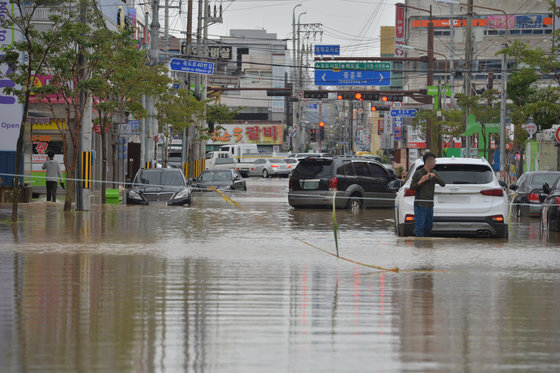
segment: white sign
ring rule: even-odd
[[[560,143],[560,127],[558,127],[555,132],[555,136],[556,142]]]
[[[121,123],[119,127],[120,136],[123,137],[128,137],[132,136],[132,128],[131,124],[127,123]]]
[[[525,127],[525,128],[529,135],[534,135],[537,131],[537,127],[535,123],[527,123]]]
[[[16,151],[23,111],[23,105],[18,103],[16,97],[4,93],[3,87],[15,87],[15,82],[5,78],[9,72],[9,68],[5,63],[0,66],[0,151]],[[0,47],[10,45],[13,41],[12,34],[12,28],[8,28],[0,21]],[[8,18],[11,5],[6,1],[0,1],[0,20]],[[17,35],[14,39],[20,39],[19,34],[14,34]],[[3,54],[0,54],[0,58],[2,58]]]

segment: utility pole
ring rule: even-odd
[[[472,50],[472,30],[473,8],[473,0],[468,0],[467,21],[465,37],[465,57],[464,82],[465,86],[464,89],[464,93],[467,98],[471,96],[471,90]],[[470,113],[468,108],[465,109],[465,114],[463,132],[467,131],[468,127],[468,117]],[[467,152],[467,157],[470,157],[470,150],[471,146],[470,141],[470,137],[466,136],[465,140]]]
[[[147,142],[144,147],[145,152],[145,158],[150,164],[150,168],[155,166],[151,163],[155,161],[156,155],[154,150],[157,143],[154,139],[157,135],[157,123],[155,109],[155,101],[153,97],[147,95],[146,100],[146,106],[148,116],[147,121],[148,132],[147,137]],[[159,64],[159,31],[160,27],[159,20],[159,0],[152,0],[152,21],[150,27],[150,43],[149,56],[152,64]]]
[[[83,89],[80,92],[80,106],[82,110],[81,126],[78,150],[78,154],[74,155],[79,157],[78,168],[76,174],[78,175],[76,184],[76,210],[81,211],[90,211],[90,206],[91,152],[92,132],[92,99],[91,95],[87,95]],[[80,22],[87,23],[87,4],[82,3],[80,10]],[[80,55],[80,65],[85,64],[83,50]]]

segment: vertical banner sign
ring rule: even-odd
[[[399,47],[405,44],[405,7],[400,5],[396,5],[396,12],[395,35],[395,56],[400,57],[404,56],[405,53],[403,48]]]
[[[403,121],[402,117],[394,117],[393,120],[394,125],[393,126],[394,141],[402,140],[402,125]]]
[[[554,26],[554,30],[559,30],[560,28],[560,0],[555,0],[556,11],[555,13]]]
[[[7,64],[0,64],[0,151],[16,151],[19,134],[20,126],[22,118],[22,104],[18,103],[16,97],[4,93],[4,87],[14,87],[15,83],[6,77],[11,71]],[[16,35],[14,29],[6,26],[5,20],[9,17],[10,13],[13,14],[13,6],[8,0],[0,0],[0,48],[9,45],[13,42]],[[0,59],[4,58],[0,49]]]

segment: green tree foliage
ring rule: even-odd
[[[108,158],[106,150],[107,137],[112,150],[112,164],[117,164],[117,149],[119,137],[117,125],[125,120],[127,115],[136,118],[146,117],[146,111],[142,104],[142,95],[148,95],[158,97],[165,93],[171,81],[167,76],[167,69],[157,65],[153,66],[149,65],[148,57],[145,51],[136,49],[136,41],[131,38],[132,31],[117,32],[102,28],[96,35],[98,53],[91,57],[99,60],[99,68],[92,71],[92,93],[97,99],[96,109],[97,115],[93,122],[100,125],[102,149],[101,161],[103,165],[101,180],[107,180]],[[112,181],[117,179],[117,168],[114,167]],[[106,183],[102,183],[102,197],[104,200]]]
[[[70,11],[73,1],[65,0],[12,0],[9,4],[5,4],[6,10],[3,14],[3,24],[5,28],[12,28],[17,36],[13,43],[4,47],[2,53],[2,62],[9,66],[8,78],[15,82],[17,86],[10,88],[4,88],[5,93],[15,95],[23,106],[23,110],[16,150],[16,173],[22,175],[21,157],[23,150],[25,131],[31,95],[39,93],[37,88],[33,84],[39,75],[45,74],[46,62],[48,57],[61,46],[62,40],[53,36],[58,34],[72,22],[74,18]],[[35,28],[32,20],[38,9],[49,5],[52,9],[49,15],[50,25],[49,31],[40,31]],[[14,189],[12,207],[12,220],[17,222],[19,181],[17,176],[14,180]]]
[[[471,114],[475,114],[476,121],[480,123],[482,139],[479,139],[479,144],[482,148],[485,158],[488,159],[488,135],[486,126],[490,123],[498,123],[500,120],[500,111],[499,98],[496,90],[490,89],[491,90],[486,90],[480,95],[472,96],[468,96],[461,94],[457,94],[457,103],[463,108],[468,108]]]
[[[427,143],[427,148],[429,149],[439,156],[442,156],[443,152],[442,141],[445,142],[452,141],[453,137],[459,137],[462,132],[462,112],[459,110],[441,110],[441,116],[439,119],[436,112],[432,110],[420,110],[417,114],[413,121],[413,126],[420,130],[425,135]]]

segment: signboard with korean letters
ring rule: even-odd
[[[247,144],[270,145],[281,145],[283,136],[282,124],[263,124],[253,123],[251,124],[222,124],[218,125],[213,136],[208,142],[208,144]]]

